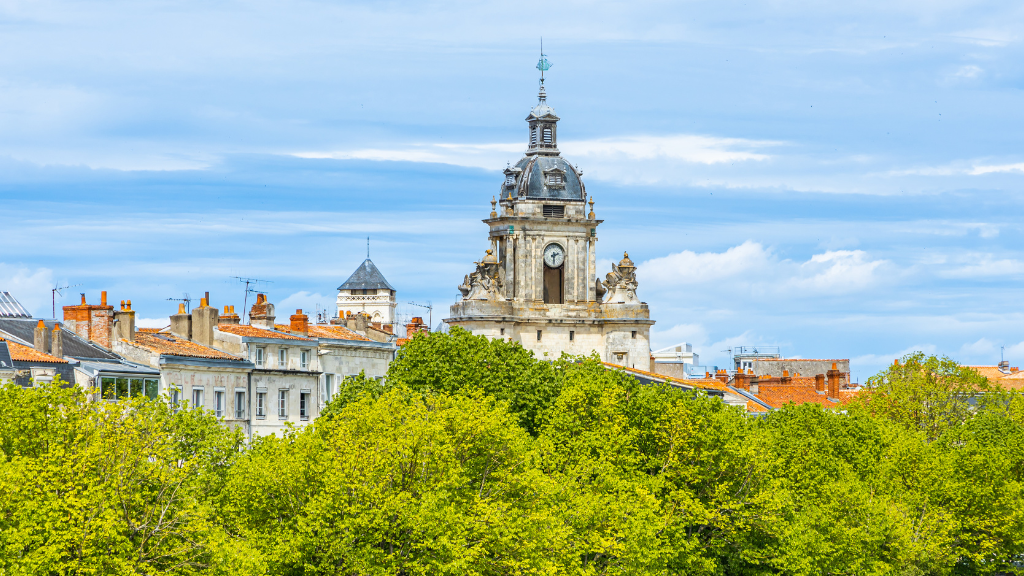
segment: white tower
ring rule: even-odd
[[[390,285],[370,259],[367,258],[338,289],[337,304],[339,317],[343,317],[348,313],[364,313],[369,316],[371,322],[387,325],[393,325],[397,302],[395,289]]]

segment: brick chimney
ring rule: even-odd
[[[59,358],[63,358],[62,331],[59,323],[55,323],[51,335],[50,354]]]
[[[833,362],[832,365],[832,369],[827,371],[828,385],[828,397],[830,398],[839,399],[840,379],[842,373],[837,368],[837,363]]]
[[[275,310],[274,305],[268,302],[265,294],[258,294],[256,303],[251,308],[249,314],[250,323],[252,326],[272,330],[275,328]]]
[[[240,317],[235,311],[233,305],[229,306],[225,304],[223,313],[218,318],[218,324],[222,325],[226,324],[235,325],[240,325]]]
[[[39,320],[34,330],[33,347],[36,351],[43,353],[49,353],[49,333],[43,320]]]
[[[406,338],[411,338],[416,334],[421,333],[425,334],[429,332],[428,327],[423,321],[422,317],[413,317],[410,322],[406,326]]]
[[[191,340],[192,334],[192,316],[186,312],[185,303],[180,303],[178,313],[170,316],[170,330],[172,334],[182,339]]]
[[[780,381],[780,385],[788,385],[792,384],[792,378],[790,375],[788,370],[783,370],[782,378],[781,376]]]
[[[209,305],[209,292],[206,292],[206,296],[201,299],[201,303],[199,307],[192,310],[191,314],[192,318],[192,341],[212,348],[214,340],[214,328],[218,323],[218,309]]]
[[[815,390],[819,393],[823,393],[826,391],[826,387],[825,380],[826,376],[823,374],[817,374],[815,377]]]
[[[120,302],[120,310],[114,312],[115,339],[122,339],[133,343],[135,334],[135,312],[131,308],[131,300]]]
[[[87,304],[84,292],[80,305],[64,306],[64,322],[67,328],[79,336],[110,350],[114,314],[113,307],[107,305],[107,291],[101,291],[101,304],[95,305]]]
[[[297,309],[295,314],[290,316],[290,331],[303,336],[308,336],[308,315],[304,314],[301,309]]]
[[[739,370],[734,376],[734,388],[749,390],[749,384],[751,377]]]

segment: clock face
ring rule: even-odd
[[[554,268],[561,266],[564,260],[564,253],[562,247],[556,244],[551,244],[545,248],[544,255],[544,261],[549,267]]]

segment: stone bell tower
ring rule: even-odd
[[[451,316],[446,322],[489,337],[514,339],[541,358],[556,359],[564,352],[576,355],[597,351],[603,361],[648,370],[650,365],[649,331],[654,322],[649,317],[648,306],[637,299],[635,267],[627,254],[602,281],[597,278],[596,261],[597,228],[603,221],[596,218],[593,197],[588,202],[581,171],[561,157],[557,144],[557,115],[547,103],[542,73],[551,66],[542,53],[538,68],[542,71],[539,100],[526,119],[529,128],[527,154],[513,166],[508,167],[496,198],[492,198],[490,216],[482,221],[489,226],[489,248],[459,288],[464,298],[451,307]]]

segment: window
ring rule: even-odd
[[[264,365],[264,360],[265,348],[254,348],[254,354],[253,361],[256,366],[262,368]]]
[[[300,395],[300,418],[304,420],[309,420],[309,408],[308,410],[310,392],[301,392]]]
[[[101,398],[108,400],[113,400],[116,398],[115,387],[115,379],[110,377],[101,378]]]
[[[282,369],[287,369],[287,351],[284,347],[278,350],[278,368],[284,370]]]
[[[508,187],[513,187],[515,184],[515,176],[512,174],[510,174],[506,176],[505,185]]]
[[[244,419],[246,410],[245,409],[245,391],[235,391],[235,419]]]
[[[257,395],[256,414],[257,418],[265,418],[266,414],[266,392],[258,392]]]
[[[218,418],[222,418],[224,415],[224,399],[225,393],[222,391],[215,391],[215,414]]]
[[[632,331],[631,333],[631,337],[632,339],[636,339],[637,333],[637,331]]]
[[[540,341],[542,336],[542,330],[537,330],[537,340]]]
[[[174,386],[170,387],[170,398],[171,406],[172,410],[176,412],[180,404],[180,389]]]
[[[278,407],[278,418],[287,418],[287,390],[279,390]]]
[[[309,368],[309,354],[310,354],[309,350],[302,350],[300,353],[300,368],[304,370]]]
[[[544,128],[543,133],[543,139],[545,144],[552,144],[552,128]]]
[[[154,400],[157,399],[159,392],[159,380],[155,379],[145,379],[145,396],[150,399]]]
[[[203,390],[200,388],[192,388],[192,408],[199,408],[203,407]]]
[[[564,218],[564,206],[558,205],[543,205],[543,217]]]
[[[116,398],[120,399],[128,396],[129,392],[129,378],[116,378],[115,381]]]
[[[327,402],[330,402],[333,392],[333,388],[334,374],[325,374],[325,398]]]
[[[500,330],[500,335],[504,336],[503,335],[505,334],[505,330],[506,329],[502,328]]]
[[[530,139],[530,144],[534,146],[537,142],[537,128],[532,128],[531,130]]]
[[[570,331],[569,334],[569,339],[570,341],[574,341],[574,331]]]

